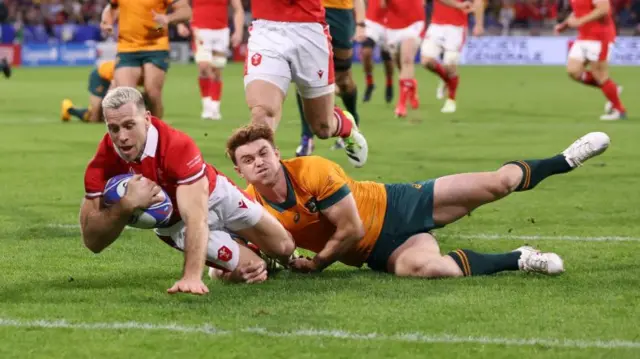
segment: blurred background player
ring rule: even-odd
[[[441,110],[444,113],[452,113],[456,111],[456,92],[459,82],[459,76],[457,70],[460,55],[467,35],[468,19],[468,13],[473,10],[475,17],[475,23],[472,34],[479,37],[484,31],[484,0],[474,0],[473,5],[470,1],[450,0],[435,0],[431,21],[421,46],[421,62],[426,68],[439,76],[441,81],[437,91],[436,98],[440,99],[444,98],[444,91],[447,90],[448,96]],[[438,61],[442,56],[442,64]]]
[[[89,108],[79,108],[74,106],[73,102],[69,99],[63,99],[61,107],[61,119],[64,123],[70,121],[71,117],[75,117],[84,122],[91,123],[100,123],[103,121],[102,110],[102,100],[106,94],[113,85],[113,80],[115,65],[115,60],[109,60],[101,63],[93,69],[88,78],[89,104]],[[144,92],[142,92],[146,106],[150,105],[148,98]],[[143,86],[144,75],[137,86]]]
[[[230,39],[232,47],[238,46],[243,41],[244,11],[241,0],[192,0],[193,17],[191,23],[191,27],[193,34],[193,43],[195,54],[195,61],[198,65],[200,94],[202,99],[202,119],[221,120],[220,102],[222,91],[222,70],[226,65]],[[189,36],[189,28],[183,23],[177,24],[177,30],[180,36],[185,37]],[[233,25],[234,31],[230,38],[230,30],[228,26],[228,8],[230,4],[233,10]]]
[[[567,72],[572,79],[585,85],[600,88],[608,101],[605,106],[605,113],[599,119],[608,121],[626,119],[626,110],[618,96],[621,90],[609,76],[608,61],[616,35],[616,28],[611,13],[611,6],[609,0],[571,0],[572,13],[561,23],[556,26],[555,30],[558,34],[568,28],[578,28],[578,36],[571,48],[568,55]]]
[[[176,0],[172,2],[163,0],[110,0],[103,11],[100,25],[103,32],[109,35],[113,30],[114,21],[118,20],[117,57],[114,76],[115,85],[135,87],[144,76],[144,88],[151,105],[150,109],[153,116],[163,117],[162,90],[169,65],[169,49],[168,24],[188,21],[191,17],[191,10],[187,0]],[[169,5],[173,11],[167,15]]]
[[[11,65],[6,58],[2,58],[4,59],[0,60],[0,70],[6,78],[10,78],[12,73]]]
[[[353,41],[363,42],[365,38],[365,26],[364,17],[365,9],[364,0],[323,0],[326,21],[329,26],[333,51],[333,67],[335,75],[335,82],[337,86],[336,93],[342,100],[346,110],[351,113],[358,128],[360,123],[356,107],[357,103],[357,87],[352,75]],[[301,118],[302,132],[300,144],[296,150],[296,156],[310,155],[313,150],[313,134],[304,117],[302,99],[297,91],[296,98]],[[343,148],[344,144],[340,137],[333,147],[334,149]]]
[[[63,99],[62,104],[61,117],[62,121],[66,122],[70,120],[72,116],[77,118],[84,122],[97,123],[102,122],[102,113],[101,104],[102,100],[111,86],[115,65],[115,60],[111,60],[100,63],[100,65],[93,69],[89,76],[88,83],[88,90],[90,94],[89,99],[89,108],[76,108],[70,99]]]
[[[423,0],[380,0],[381,7],[387,7],[386,18],[387,36],[386,41],[386,45],[393,57],[398,57],[400,64],[399,84],[400,90],[399,98],[396,106],[395,113],[396,117],[405,117],[407,113],[406,105],[409,101],[412,108],[416,110],[419,106],[417,83],[415,76],[415,58],[420,44],[421,36],[425,27],[425,12]]]
[[[369,0],[367,4],[365,24],[366,39],[363,41],[360,54],[360,58],[362,63],[366,81],[366,87],[363,99],[363,102],[369,102],[375,86],[373,73],[374,65],[374,49],[376,44],[380,47],[381,57],[383,61],[384,71],[386,79],[385,94],[385,99],[388,104],[393,100],[393,85],[394,63],[390,53],[385,47],[386,35],[386,29],[384,24],[386,23],[386,7],[382,8],[380,4],[381,0]]]
[[[304,117],[315,135],[323,139],[338,137],[343,139],[348,160],[356,167],[361,167],[366,163],[368,152],[367,142],[356,126],[352,115],[335,105],[335,79],[330,31],[325,19],[325,11],[320,0],[283,1],[279,0],[260,0],[251,3],[254,20],[249,31],[244,81],[246,100],[251,112],[251,123],[264,123],[275,130],[282,116],[282,106],[291,82],[295,83],[302,98]]]

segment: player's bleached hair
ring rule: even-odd
[[[105,113],[107,109],[117,109],[126,104],[130,103],[134,103],[139,111],[143,113],[146,111],[145,105],[144,98],[140,91],[135,88],[131,87],[117,87],[108,92],[102,101],[103,114],[106,119],[106,113]]]
[[[236,166],[237,162],[235,155],[237,148],[246,144],[262,139],[266,140],[271,146],[275,148],[274,137],[274,132],[267,124],[250,124],[235,130],[227,142],[227,155]]]

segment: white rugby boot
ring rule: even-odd
[[[456,112],[456,101],[451,99],[447,99],[445,102],[445,103],[441,110],[442,113],[452,113]]]
[[[366,163],[368,156],[368,145],[366,139],[359,130],[352,115],[347,111],[342,111],[352,123],[352,129],[349,137],[343,138],[345,151],[348,157],[349,162],[356,167],[362,167]]]
[[[580,166],[586,161],[603,153],[609,146],[611,141],[608,135],[602,132],[592,132],[583,136],[577,140],[565,150],[562,153],[569,165],[573,168]]]
[[[532,247],[528,246],[522,246],[515,250],[521,253],[520,257],[518,261],[520,271],[541,273],[551,275],[557,275],[564,272],[564,267],[563,260],[555,253],[543,253]]]
[[[615,109],[613,109],[608,113],[603,114],[600,118],[600,120],[605,121],[613,121],[622,120],[626,119],[626,114],[625,112],[621,112]]]

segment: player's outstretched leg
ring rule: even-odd
[[[413,236],[399,247],[393,251],[387,262],[386,270],[399,276],[407,276],[427,278],[439,278],[489,275],[505,271],[515,271],[534,272],[552,275],[560,274],[565,271],[563,261],[556,253],[543,253],[533,248],[525,246],[518,248],[512,252],[492,254],[482,253],[467,249],[457,249],[445,255],[441,254],[438,244],[434,237],[428,233],[422,233]]]
[[[363,65],[363,69],[365,73],[366,87],[363,98],[363,102],[369,102],[372,94],[375,88],[373,73],[374,64],[373,55],[373,51],[375,46],[375,42],[372,38],[368,38],[362,43],[361,56],[361,60]]]
[[[524,191],[533,189],[546,178],[553,175],[569,172],[581,165],[586,161],[604,152],[610,144],[610,138],[603,132],[592,132],[580,138],[560,154],[549,158],[534,160],[524,160],[508,162],[496,171],[490,172],[471,173],[452,175],[439,178],[435,181],[433,200],[433,215],[435,223],[441,226],[449,224],[466,215],[476,208],[502,198],[515,191]]]
[[[301,138],[300,143],[296,150],[296,157],[305,156],[311,155],[314,149],[313,138],[313,133],[310,128],[306,120],[305,121],[302,99],[296,91],[296,99],[298,107],[300,117],[301,121]]]
[[[395,66],[391,55],[387,49],[381,49],[381,55],[383,62],[384,71],[386,80],[385,89],[385,99],[386,103],[392,103],[394,96],[394,88],[393,84],[394,78],[394,68]]]

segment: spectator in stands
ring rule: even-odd
[[[9,10],[4,1],[5,0],[0,0],[0,24],[7,22],[9,15]]]

